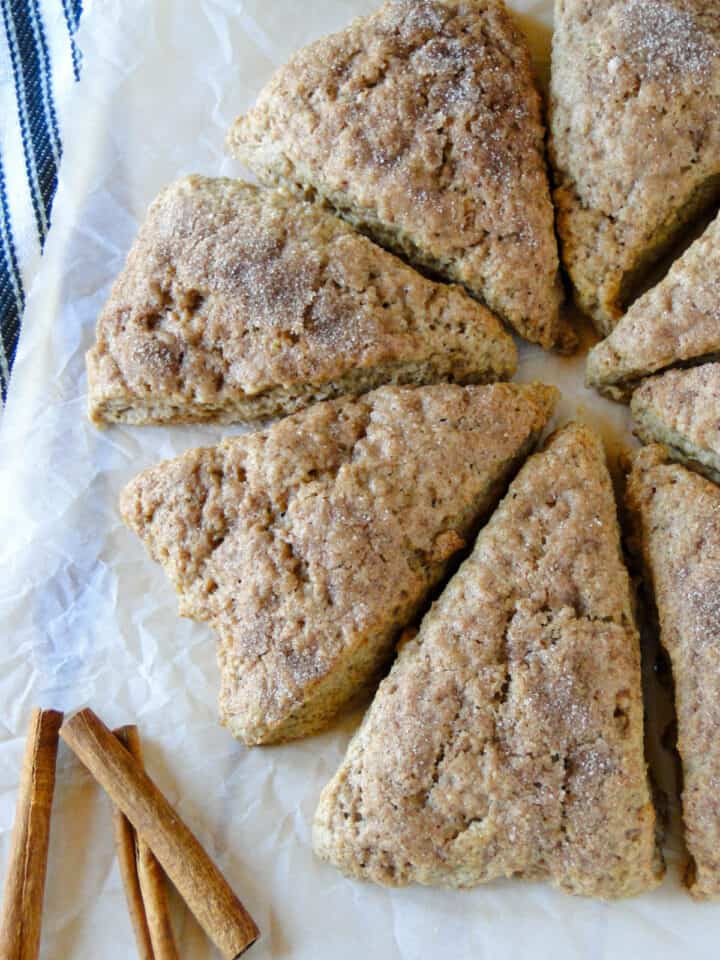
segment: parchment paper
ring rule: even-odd
[[[693,904],[678,884],[672,848],[668,879],[654,894],[613,905],[566,897],[542,885],[499,883],[467,893],[420,889],[389,891],[347,880],[312,858],[309,827],[318,795],[339,762],[358,715],[343,718],[329,733],[287,746],[247,750],[216,724],[217,666],[210,630],[177,618],[173,589],[117,517],[117,496],[123,484],[140,469],[189,447],[220,438],[220,428],[113,428],[101,434],[86,421],[83,353],[92,341],[94,321],[149,202],[165,183],[186,172],[238,174],[243,171],[222,156],[225,132],[234,115],[249,105],[273,68],[300,45],[372,9],[374,0],[93,0],[82,22],[83,75],[75,99],[64,107],[65,153],[49,241],[30,299],[0,441],[0,617],[0,859],[6,861],[27,718],[34,703],[71,710],[89,703],[108,723],[139,722],[150,772],[219,863],[260,925],[263,936],[249,956],[301,960],[413,960],[430,956],[462,960],[646,958],[715,958],[720,937],[720,907]],[[44,958],[130,958],[135,950],[113,851],[108,801],[62,747],[54,817],[43,934]],[[582,360],[562,361],[524,347],[520,379],[543,378],[564,390],[558,421],[579,415],[601,427],[611,452],[629,440],[626,411],[583,390]],[[517,1],[540,63],[547,58],[552,3]],[[215,954],[177,899],[172,903],[184,959]]]

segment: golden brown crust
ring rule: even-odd
[[[720,353],[720,217],[717,217],[704,232],[673,265],[664,279],[634,303],[609,336],[590,351],[587,362],[587,379],[589,384],[618,399],[627,400],[638,380],[675,364],[712,358]]]
[[[422,383],[449,380],[464,383],[488,382],[513,376],[516,348],[497,320],[459,288],[431,282],[321,208],[235,180],[190,176],[171,184],[153,203],[97,324],[97,342],[88,355],[90,416],[97,423],[120,421],[134,423],[255,420],[294,411],[318,399],[343,393],[362,393],[385,382]]]
[[[678,750],[682,761],[684,785],[682,799],[687,848],[692,859],[686,878],[692,894],[699,899],[720,896],[720,747],[717,734],[720,727],[720,674],[717,669],[720,656],[720,487],[670,460],[663,447],[655,445],[643,448],[635,459],[627,490],[628,504],[639,530],[646,572],[656,603],[662,643],[671,657],[678,724]]]
[[[600,442],[588,429],[571,424],[552,438],[544,451],[527,461],[466,560],[421,624],[418,635],[403,646],[336,776],[323,792],[314,825],[315,852],[352,875],[391,885],[415,882],[467,887],[499,877],[548,878],[566,892],[607,897],[633,895],[657,885],[662,872],[655,844],[655,819],[646,776],[638,635],[633,620],[628,577],[622,561],[613,493]]]
[[[620,318],[627,300],[627,285],[658,257],[697,209],[707,205],[720,193],[720,11],[715,0],[556,0],[552,58],[550,154],[556,173],[555,201],[563,261],[573,282],[579,304],[591,315],[599,331],[607,336]]]
[[[646,443],[656,442],[664,445],[675,459],[685,462],[709,476],[715,482],[720,483],[720,363],[712,363],[685,370],[670,370],[659,376],[648,379],[634,392],[631,404],[635,432]]]
[[[399,0],[298,52],[269,82],[248,114],[237,119],[228,136],[229,150],[267,182],[280,183],[330,203],[346,218],[380,242],[425,267],[464,285],[525,337],[548,347],[571,339],[557,314],[561,295],[552,208],[545,166],[540,100],[534,85],[526,42],[499,0]]]
[[[225,440],[216,447],[194,450],[142,473],[124,491],[121,504],[124,520],[144,541],[153,558],[162,564],[178,591],[181,614],[211,623],[219,635],[222,679],[221,710],[223,722],[247,743],[265,743],[301,736],[321,728],[385,663],[400,630],[417,615],[451,559],[500,495],[512,469],[534,444],[551,414],[558,391],[551,387],[498,384],[486,387],[382,388],[359,399],[322,402],[261,432]]]

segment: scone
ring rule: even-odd
[[[634,392],[631,405],[635,433],[646,443],[657,442],[663,444],[674,459],[684,462],[706,474],[711,479],[720,484],[720,363],[712,363],[685,370],[672,370],[647,380]]]
[[[552,56],[550,153],[556,176],[555,201],[563,262],[573,282],[579,305],[591,316],[598,330],[607,336],[625,310],[641,278],[693,217],[720,195],[720,15],[716,0],[556,0]]]
[[[384,383],[485,382],[511,377],[515,369],[516,347],[496,318],[459,288],[433,283],[320,207],[230,179],[189,176],[166,188],[152,205],[98,322],[96,343],[87,356],[90,417],[98,424],[118,421],[138,424],[199,421],[250,421],[293,412],[314,401],[342,394],[360,394]]]
[[[121,502],[122,516],[165,570],[178,591],[181,614],[211,624],[218,634],[222,687],[220,701],[222,722],[249,745],[296,738],[324,727],[342,705],[370,681],[388,659],[400,630],[417,616],[451,561],[498,499],[513,470],[533,446],[550,415],[558,392],[552,387],[498,384],[484,387],[443,385],[415,388],[384,387],[361,398],[326,401],[253,434],[226,439],[216,447],[195,450],[145,471],[125,488]]]
[[[720,896],[720,743],[718,736],[720,725],[720,487],[670,460],[662,447],[655,445],[643,448],[636,456],[628,485],[627,501],[637,525],[648,581],[655,598],[662,643],[671,658],[678,728],[677,745],[682,764],[684,786],[682,800],[686,844],[691,859],[685,877],[691,893],[698,899]]]
[[[587,362],[587,383],[614,399],[627,400],[640,379],[676,364],[685,364],[715,357],[720,353],[720,217],[717,217],[704,232],[673,265],[664,279],[634,303],[609,336],[590,351]]]
[[[546,347],[571,344],[572,336],[559,322],[560,292],[557,249],[545,162],[540,100],[534,86],[527,44],[500,0],[399,0],[387,3],[373,15],[355,20],[347,29],[307,46],[277,72],[260,94],[256,106],[235,122],[228,136],[228,149],[267,183],[278,184],[333,206],[341,215],[378,242],[436,274],[463,284],[524,337]]]
[[[571,424],[553,437],[544,450],[527,461],[466,560],[422,622],[417,636],[404,644],[388,677],[384,680],[342,766],[322,794],[314,824],[314,847],[319,856],[351,875],[388,885],[416,883],[467,887],[502,877],[548,879],[565,892],[607,898],[636,894],[656,886],[662,874],[644,756],[639,641],[633,617],[628,576],[622,561],[613,492],[600,440],[584,427]]]

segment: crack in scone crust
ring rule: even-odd
[[[551,413],[556,395],[554,388],[501,384],[485,387],[382,388],[360,399],[324,402],[255,434],[225,440],[217,447],[195,450],[143,473],[125,489],[121,503],[124,519],[139,535],[176,585],[182,614],[210,622],[220,636],[221,708],[222,721],[247,742],[269,742],[302,735],[320,727],[385,664],[400,630],[413,620],[449,563],[499,497],[509,474],[533,445]]]
[[[261,92],[254,108],[234,123],[227,140],[231,151],[267,182],[283,184],[300,193],[328,202],[358,228],[417,264],[463,284],[523,336],[548,348],[567,336],[558,315],[561,293],[552,207],[545,165],[540,99],[534,86],[527,44],[502,3],[492,0],[399,0],[298,52]]]
[[[655,841],[655,820],[645,770],[638,634],[633,619],[628,577],[622,562],[613,493],[599,440],[585,429],[570,425],[524,466],[466,560],[422,623],[417,636],[402,647],[340,769],[323,793],[315,820],[315,851],[348,873],[385,884],[419,883],[470,886],[499,877],[548,878],[567,892],[606,897],[630,895],[657,885],[661,872]]]

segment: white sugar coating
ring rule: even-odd
[[[686,595],[685,601],[692,626],[693,634],[700,645],[720,649],[720,557],[714,563],[709,559],[701,571],[685,568],[686,578],[683,588]]]
[[[131,422],[176,421],[201,419],[250,420],[289,412],[330,395],[365,392],[383,382],[468,381],[503,379],[514,372],[514,344],[497,319],[457,287],[431,282],[317,205],[228,179],[190,176],[166,188],[152,206],[98,321],[96,345],[88,356],[91,416],[98,422],[127,418]]]
[[[634,49],[635,58],[642,66],[643,72],[647,79],[683,82],[689,75],[694,82],[709,78],[719,51],[709,40],[707,34],[701,29],[695,15],[700,5],[692,2],[685,4],[671,0],[629,0],[621,12],[620,23],[627,39]],[[701,4],[702,8],[707,9],[710,4]],[[720,11],[716,15],[720,27]]]
[[[572,775],[571,784],[572,792],[577,796],[582,796],[596,788],[597,782],[611,776],[616,772],[617,766],[613,759],[606,754],[601,745],[594,747],[586,747],[581,749],[571,762],[569,771]]]
[[[445,13],[434,0],[398,0],[395,5],[402,26],[401,31],[404,36],[413,37],[416,33],[424,30],[435,33],[441,30],[447,17],[442,15]]]
[[[643,278],[699,211],[710,207],[717,192],[720,160],[720,4],[706,0],[564,0],[559,5],[553,35],[550,156],[556,170],[555,206],[565,265],[572,280],[578,305],[591,316],[599,332],[607,336],[616,326],[641,288]]]

